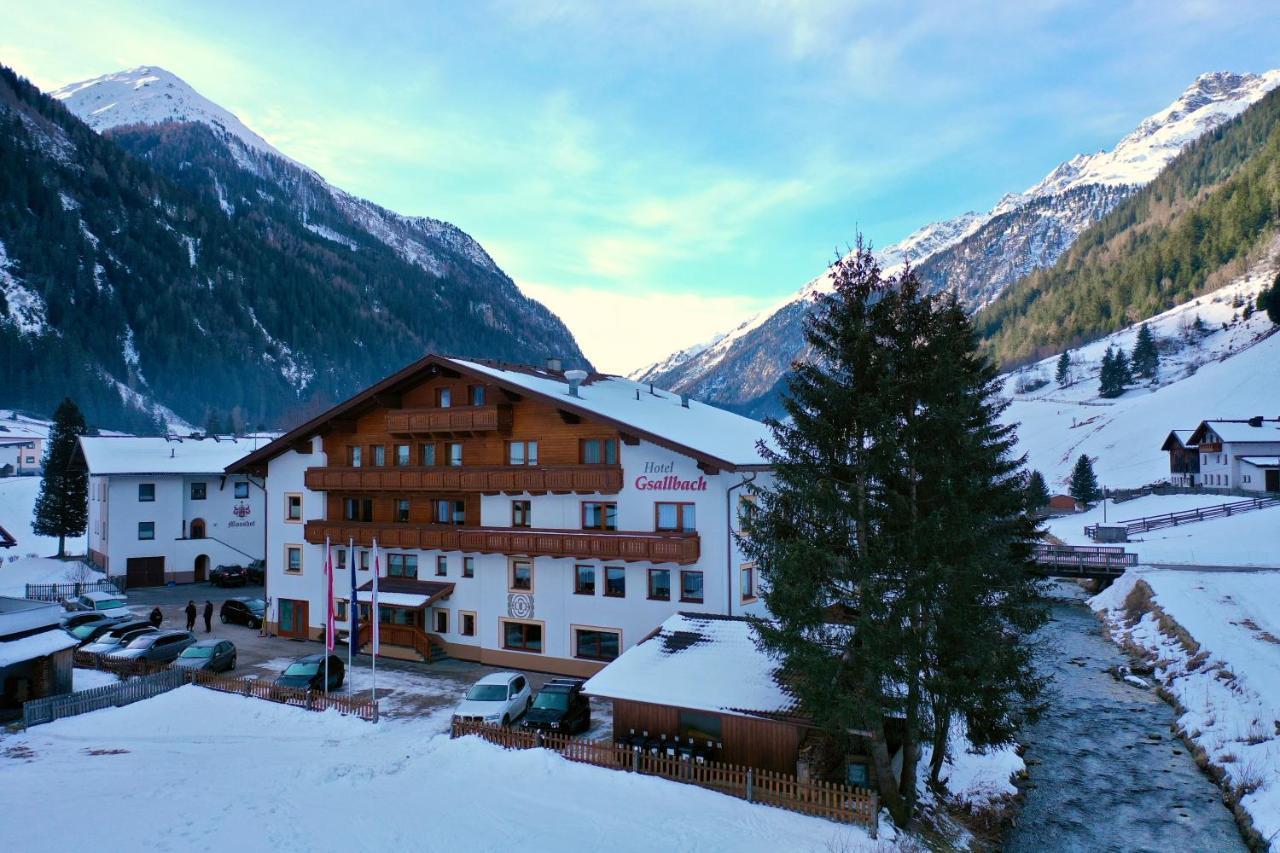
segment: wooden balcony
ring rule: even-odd
[[[616,532],[395,524],[311,520],[305,524],[305,540],[313,544],[323,544],[327,536],[333,544],[343,544],[351,540],[363,547],[370,547],[376,538],[381,549],[413,549],[505,554],[515,556],[543,556],[601,560],[642,561],[688,565],[696,562],[700,554],[700,539],[698,533]]]
[[[622,487],[623,478],[621,466],[566,465],[535,467],[514,466],[348,467],[315,467],[305,470],[304,481],[307,489],[320,491],[408,493],[425,492],[501,494],[569,494],[618,493]]]
[[[485,405],[436,408],[404,409],[393,411],[386,415],[386,428],[389,433],[400,435],[457,435],[462,436],[485,432],[509,433],[512,423],[511,405]]]

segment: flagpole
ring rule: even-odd
[[[380,557],[377,540],[373,538],[373,557],[374,561],[373,570],[371,602],[371,619],[372,659],[371,666],[372,688],[372,700],[376,715],[377,707],[376,678],[376,663],[380,647],[380,616],[378,606],[378,594],[380,567]]]
[[[358,600],[356,578],[356,556],[354,549],[353,539],[349,539],[349,544],[347,552],[347,562],[350,572],[351,586],[349,628],[349,657],[348,668],[354,679],[354,654],[359,638]]]
[[[329,537],[326,535],[326,558],[325,563],[326,591],[325,656],[325,670],[324,690],[327,694],[329,682],[329,653],[332,641],[331,633],[332,623],[332,563]]]

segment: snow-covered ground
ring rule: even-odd
[[[23,597],[26,584],[72,583],[78,581],[99,579],[103,575],[91,571],[85,563],[78,561],[63,561],[51,558],[38,558],[21,557],[11,560],[7,559],[0,563],[0,595]]]
[[[149,700],[68,719],[0,738],[0,790],[5,791],[4,814],[44,814],[52,803],[75,803],[93,812],[92,820],[5,821],[4,848],[31,851],[108,847],[112,849],[284,851],[389,849],[480,850],[743,851],[849,851],[878,849],[863,831],[668,781],[568,762],[545,750],[505,751],[474,738],[453,739],[428,731],[424,720],[387,721],[374,725],[332,713],[317,713],[188,686]]]
[[[1138,554],[1142,564],[1188,564],[1208,566],[1280,566],[1280,506],[1241,514],[1135,534],[1124,546],[1126,550]],[[1207,494],[1179,494],[1175,495],[1149,495],[1118,503],[1108,501],[1105,511],[1109,523],[1224,504],[1243,499],[1237,496]],[[1084,526],[1102,521],[1104,509],[1100,504],[1083,513],[1050,519],[1045,525],[1050,533],[1068,544],[1094,544],[1083,532]]]
[[[1244,321],[1242,306],[1275,276],[1274,265],[1267,263],[1212,293],[1170,309],[1146,322],[1161,348],[1161,365],[1155,384],[1135,385],[1120,397],[1106,401],[1098,396],[1098,373],[1103,354],[1110,345],[1131,354],[1139,327],[1131,327],[1071,351],[1073,383],[1062,389],[1055,383],[1056,356],[1011,373],[1004,388],[1012,402],[1003,419],[1018,424],[1019,452],[1027,454],[1029,467],[1042,471],[1053,491],[1063,490],[1079,454],[1092,457],[1100,483],[1109,487],[1136,487],[1168,478],[1168,455],[1159,449],[1171,429],[1192,429],[1202,420],[1212,418],[1242,418],[1280,413],[1280,337],[1265,313],[1257,312]],[[1015,389],[1034,377],[1048,382],[1042,387],[1022,394]],[[1198,316],[1207,332],[1198,334],[1191,330]]]
[[[41,481],[39,477],[25,476],[0,478],[0,523],[17,541],[17,545],[13,548],[0,552],[0,560],[16,555],[29,555],[48,556],[57,553],[57,537],[36,536],[31,527],[34,520],[34,508]],[[87,546],[87,537],[83,536],[68,538],[66,544],[68,554],[84,554]]]
[[[98,670],[77,667],[73,671],[73,691],[78,692],[119,683],[119,679],[115,674]]]
[[[1150,653],[1156,666],[1156,676],[1184,710],[1178,724],[1203,751],[1209,763],[1226,771],[1225,786],[1236,794],[1260,835],[1274,845],[1280,838],[1280,604],[1280,572],[1210,573],[1140,569],[1127,574],[1089,603],[1096,610],[1101,611],[1118,639],[1126,639]],[[1137,605],[1149,588],[1151,604],[1128,611],[1126,602]]]

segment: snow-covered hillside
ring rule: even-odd
[[[1005,390],[1013,401],[1004,418],[1018,424],[1019,451],[1027,453],[1029,467],[1042,471],[1053,490],[1062,489],[1079,454],[1091,456],[1100,482],[1107,487],[1134,487],[1168,478],[1168,455],[1159,449],[1170,430],[1194,428],[1202,419],[1280,415],[1280,334],[1262,311],[1243,320],[1244,307],[1276,274],[1269,263],[1216,291],[1169,310],[1147,322],[1161,349],[1160,373],[1154,384],[1133,386],[1120,397],[1107,400],[1098,396],[1098,373],[1103,354],[1110,345],[1132,352],[1138,327],[1131,327],[1070,352],[1072,384],[1060,389],[1054,380],[1057,358],[1047,359],[1007,375]],[[1041,382],[1048,383],[1034,390],[1017,390]],[[1197,317],[1204,331],[1196,332]]]

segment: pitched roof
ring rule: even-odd
[[[379,605],[417,608],[426,606],[441,598],[446,598],[451,595],[455,587],[454,583],[418,580],[400,577],[380,577],[378,595]],[[372,579],[357,589],[357,600],[361,602],[372,602]]]
[[[682,612],[669,617],[651,637],[629,649],[586,682],[584,692],[596,696],[721,713],[770,717],[795,713],[797,700],[774,678],[780,661],[756,647],[750,624],[746,619],[708,614]]]
[[[1169,433],[1161,447],[1161,451],[1167,451],[1175,447],[1185,447],[1192,446],[1191,438],[1195,431],[1193,430],[1179,430],[1175,429]]]
[[[420,359],[236,462],[229,470],[236,471],[259,467],[286,450],[323,432],[332,421],[379,405],[378,398],[408,388],[443,370],[494,384],[504,389],[549,403],[568,413],[605,424],[693,458],[707,465],[727,470],[752,470],[770,467],[756,444],[772,441],[769,429],[761,422],[693,400],[684,406],[680,396],[614,375],[590,373],[575,396],[571,395],[564,371],[486,360],[457,358],[433,354]]]
[[[92,475],[158,474],[222,474],[230,465],[263,444],[263,438],[180,438],[117,436],[80,436],[79,452]]]
[[[1193,443],[1203,443],[1205,433],[1210,430],[1221,438],[1223,442],[1280,442],[1280,418],[1269,419],[1255,418],[1250,420],[1240,419],[1208,420],[1202,421],[1195,431],[1191,439]]]

